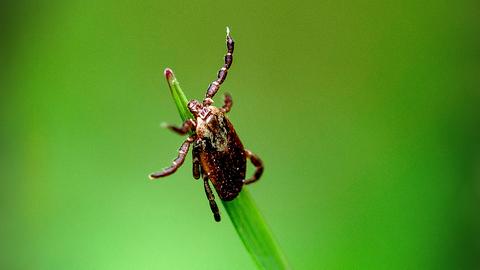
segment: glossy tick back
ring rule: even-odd
[[[228,52],[225,56],[225,63],[219,71],[216,80],[209,85],[202,103],[196,100],[191,100],[188,104],[188,108],[195,118],[185,121],[181,127],[166,125],[169,129],[181,135],[191,134],[180,147],[178,156],[171,166],[161,171],[150,174],[151,180],[167,176],[175,172],[183,163],[191,144],[192,145],[193,175],[195,179],[203,178],[205,192],[216,222],[221,220],[218,207],[208,181],[212,182],[221,200],[230,201],[237,197],[243,185],[253,183],[259,179],[263,171],[263,164],[259,157],[244,148],[232,124],[226,115],[232,107],[232,97],[226,93],[224,105],[220,108],[213,106],[213,98],[226,78],[233,60],[234,42],[227,27],[226,43]],[[246,173],[246,162],[248,158],[256,168],[252,177],[245,179]],[[167,77],[172,76],[172,72],[168,69],[164,72]]]

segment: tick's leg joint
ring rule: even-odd
[[[194,143],[193,147],[192,148],[192,152],[193,170],[193,175],[194,179],[199,179],[201,176],[201,165],[199,157],[199,151],[197,143]]]
[[[206,93],[205,98],[213,98],[213,97],[219,89],[221,84],[224,82],[227,76],[228,70],[230,67],[233,61],[234,42],[232,38],[231,37],[229,29],[227,27],[227,34],[226,38],[227,52],[224,58],[224,64],[220,70],[219,70],[217,75],[217,79],[210,84],[208,88]]]
[[[205,98],[203,102],[204,107],[205,106],[209,106],[213,104],[214,103],[213,99],[209,98]]]
[[[183,123],[181,127],[177,127],[172,125],[166,124],[164,126],[169,129],[178,134],[183,135],[187,134],[188,132],[193,131],[195,130],[196,124],[194,120],[190,119],[188,119]]]
[[[224,106],[223,104],[222,110],[226,113],[228,113],[231,109],[233,102],[231,95],[229,93],[225,93]]]
[[[244,180],[244,184],[250,184],[258,180],[261,176],[264,170],[263,163],[259,157],[248,150],[245,150],[245,151],[247,158],[249,158],[252,163],[256,168],[254,175],[251,178]]]
[[[155,179],[167,176],[172,174],[182,165],[184,161],[190,145],[194,140],[195,139],[195,135],[186,139],[179,149],[177,158],[173,161],[171,166],[162,170],[161,172],[155,172],[149,175],[150,179]]]
[[[206,195],[209,201],[210,207],[212,212],[214,216],[215,221],[219,222],[221,219],[218,207],[215,201],[215,198],[211,188],[208,182],[208,179],[205,174],[204,179],[204,186]]]

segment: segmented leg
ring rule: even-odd
[[[204,181],[204,186],[206,195],[209,201],[210,207],[212,212],[214,216],[215,221],[219,222],[221,219],[218,207],[215,201],[215,198],[212,190],[209,185],[207,176],[205,175],[203,179]]]
[[[163,125],[167,128],[180,135],[184,135],[191,131],[192,131],[195,129],[196,125],[194,121],[195,120],[189,119],[183,123],[181,127],[178,127],[168,124]]]
[[[149,175],[150,179],[155,179],[167,176],[172,174],[182,165],[184,161],[190,145],[194,140],[196,136],[192,136],[188,138],[184,141],[184,142],[179,149],[177,158],[175,159],[170,167],[164,169],[160,172],[155,172]]]
[[[226,113],[228,113],[230,111],[233,104],[233,101],[231,95],[227,93],[225,93],[224,106],[223,104],[222,110]]]
[[[244,180],[244,184],[250,184],[256,181],[260,178],[262,174],[264,169],[263,164],[261,160],[258,156],[254,154],[250,151],[249,150],[245,150],[245,151],[247,158],[249,158],[252,163],[256,168],[256,170],[254,174],[251,178]]]
[[[227,76],[228,70],[233,62],[234,40],[231,38],[229,29],[227,26],[227,34],[226,38],[227,52],[224,58],[224,64],[217,74],[217,79],[210,84],[208,88],[206,93],[205,98],[208,101],[206,102],[210,101],[219,89],[221,84],[223,83]]]
[[[199,179],[201,175],[201,171],[200,170],[201,168],[199,156],[199,149],[196,143],[195,142],[192,148],[192,152],[193,170],[193,175],[194,179]]]

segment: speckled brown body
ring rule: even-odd
[[[204,121],[200,116],[197,120],[196,132],[197,136],[193,146],[198,152],[198,157],[200,162],[202,173],[206,175],[213,184],[220,198],[227,201],[234,199],[238,194],[243,186],[246,173],[246,157],[245,150],[232,124],[223,111],[213,106],[209,106],[210,114]]]

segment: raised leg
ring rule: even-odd
[[[198,147],[196,143],[194,143],[192,150],[193,169],[193,175],[194,179],[199,179],[201,175],[201,166],[199,158],[199,151]]]
[[[196,125],[194,121],[195,120],[189,119],[183,123],[181,127],[177,127],[169,124],[164,124],[164,128],[165,127],[180,135],[184,135],[188,133],[189,132],[194,130]]]
[[[149,175],[150,179],[155,179],[167,176],[173,174],[183,163],[188,152],[190,144],[194,141],[195,137],[196,136],[192,136],[188,138],[184,141],[184,142],[179,149],[177,158],[175,159],[170,167],[164,169],[160,172],[155,172]]]
[[[252,163],[256,168],[256,170],[254,174],[251,178],[244,180],[244,184],[250,184],[256,181],[260,178],[262,174],[264,169],[263,164],[261,160],[258,156],[254,154],[250,151],[249,150],[245,150],[245,151],[247,158],[249,158]]]
[[[230,35],[230,32],[228,26],[227,29],[227,34],[226,38],[227,52],[224,59],[224,64],[217,74],[217,79],[210,84],[207,90],[204,103],[206,102],[209,103],[213,97],[219,89],[221,84],[223,83],[227,76],[228,70],[230,67],[233,61],[234,42]],[[211,104],[204,104],[206,105],[210,105]]]
[[[228,113],[230,111],[233,104],[233,101],[231,95],[227,93],[225,93],[224,106],[223,104],[222,110],[226,113]]]
[[[212,190],[209,185],[207,176],[205,175],[203,179],[204,181],[204,186],[206,195],[209,201],[210,206],[211,210],[213,213],[215,221],[219,222],[221,219],[218,207],[215,201],[215,198]]]

